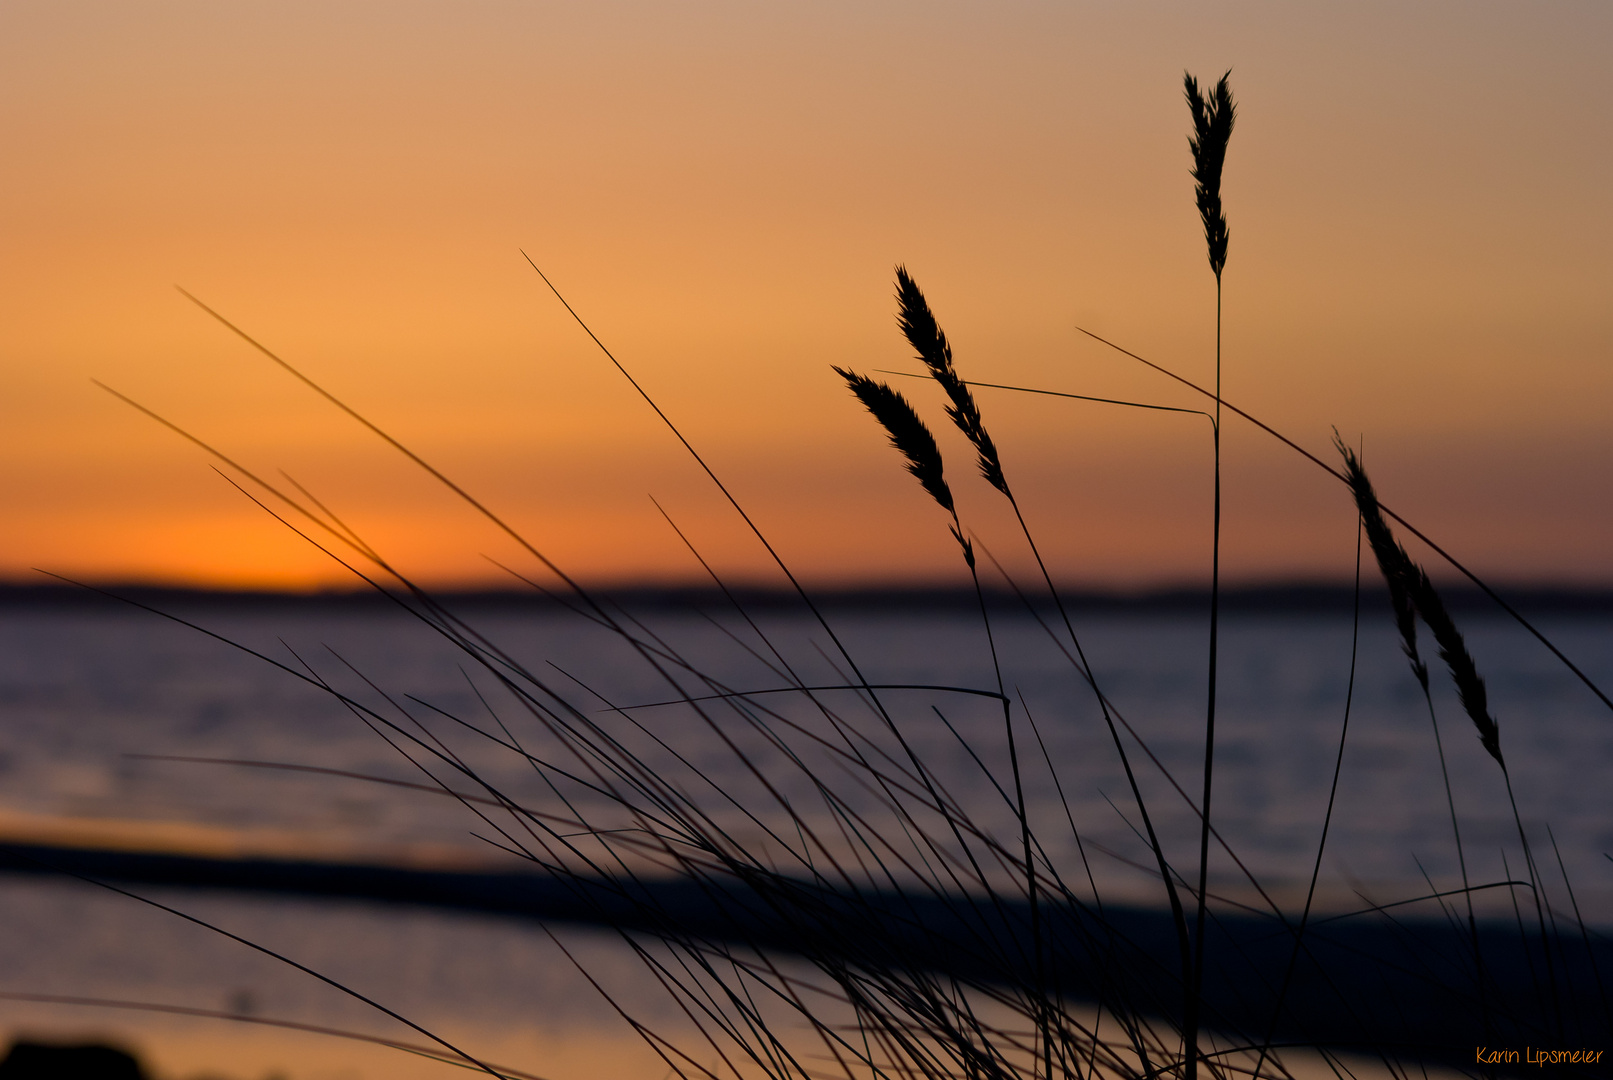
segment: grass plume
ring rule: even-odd
[[[927,493],[947,512],[955,514],[955,503],[949,486],[945,480],[941,455],[933,435],[905,398],[886,384],[837,366],[833,369],[843,378],[854,394],[886,431],[892,446],[904,456],[906,470],[916,478]]]
[[[1198,1068],[1198,1036],[1204,963],[1205,926],[1217,699],[1219,603],[1219,564],[1222,506],[1221,464],[1222,276],[1227,254],[1228,230],[1220,196],[1221,179],[1235,114],[1226,72],[1206,99],[1193,75],[1184,72],[1184,87],[1195,130],[1190,137],[1196,200],[1203,221],[1209,261],[1216,280],[1215,389],[1212,554],[1208,670],[1198,883],[1192,973],[1187,993],[1184,1044],[1187,1080],[1196,1080]]]
[[[947,414],[976,449],[980,471],[984,479],[1000,492],[1012,498],[994,442],[984,427],[978,407],[968,386],[955,372],[950,344],[937,322],[921,290],[902,265],[896,267],[899,310],[898,321],[903,333],[931,374],[944,389],[949,399]]]
[[[963,535],[952,493],[945,479],[942,458],[934,436],[903,395],[886,384],[834,365],[833,370],[843,378],[854,394],[886,431],[892,446],[904,456],[906,470],[916,478],[924,489],[953,519],[950,530],[962,550],[966,562],[972,571],[976,563],[972,543]]]
[[[1219,282],[1226,261],[1229,233],[1220,191],[1225,158],[1236,115],[1236,109],[1230,92],[1228,71],[1206,95],[1193,75],[1184,73],[1184,92],[1193,117],[1194,131],[1189,140],[1192,153],[1196,200],[1203,224],[1210,265]]]
[[[1482,745],[1505,771],[1506,765],[1500,748],[1498,723],[1489,712],[1485,683],[1459,631],[1425,570],[1418,566],[1415,596],[1418,613],[1430,630],[1455,684],[1460,702],[1475,726]]]
[[[1377,563],[1387,585],[1396,626],[1400,634],[1402,648],[1418,681],[1426,694],[1429,688],[1427,666],[1421,659],[1417,643],[1415,594],[1420,572],[1404,548],[1394,537],[1385,519],[1372,484],[1356,454],[1334,431],[1334,444],[1345,461],[1345,476],[1355,501],[1362,524]]]
[[[1402,605],[1409,603],[1430,631],[1454,683],[1460,703],[1474,725],[1482,746],[1500,767],[1526,867],[1541,942],[1548,940],[1540,877],[1517,804],[1510,775],[1499,742],[1499,723],[1490,712],[1486,686],[1464,639],[1425,569],[1415,563],[1391,536],[1371,486],[1357,457],[1339,441],[1338,445],[1345,459],[1347,477],[1370,535],[1375,529],[1381,538],[1380,565],[1394,598],[1397,588],[1405,594],[1395,601],[1397,623],[1402,619]],[[1559,1025],[1563,1014],[1551,948],[1543,950],[1546,982]],[[1426,673],[1415,656],[1414,632],[1402,627],[1403,644],[1427,695]],[[1448,774],[1446,778],[1447,798],[1451,799]],[[1374,548],[1377,553],[1380,540],[1374,540]],[[1450,811],[1455,823],[1454,802]],[[1440,749],[1441,769],[1445,763]]]
[[[949,397],[948,416],[976,449],[982,477],[1007,498],[1076,653],[1071,658],[1078,672],[1093,691],[1130,786],[1168,899],[1179,944],[1183,980],[1187,982],[1192,964],[1185,914],[1164,850],[1159,840],[1110,709],[1034,537],[1005,476],[995,444],[987,431],[968,384],[956,374],[951,347],[919,287],[902,265],[897,267],[898,321],[906,339]],[[1041,971],[1042,951],[1036,881],[1031,855],[1032,839],[1024,802],[1012,725],[1005,696],[1005,720],[1022,832],[1037,970],[1038,1025],[1042,1033],[1047,1076],[1052,1076],[1052,1041]],[[990,623],[982,595],[981,612],[991,639]],[[993,664],[1002,691],[1001,674],[993,644]],[[963,540],[955,524],[953,533]],[[973,576],[975,567],[971,557],[970,569]],[[979,593],[978,574],[973,577]]]
[[[1420,659],[1416,641],[1415,616],[1420,616],[1431,632],[1456,687],[1461,704],[1475,726],[1485,749],[1505,771],[1506,765],[1500,749],[1498,724],[1489,711],[1486,686],[1460,633],[1426,571],[1414,562],[1401,544],[1395,540],[1380,507],[1373,486],[1357,456],[1335,433],[1335,444],[1345,461],[1345,474],[1375,556],[1388,587],[1403,650],[1425,692],[1428,686],[1426,665]]]
[[[1466,856],[1426,664],[1422,661],[1417,644],[1417,598],[1422,592],[1426,576],[1392,534],[1371,482],[1357,454],[1343,440],[1335,428],[1334,442],[1345,463],[1345,478],[1355,500],[1361,529],[1367,534],[1375,559],[1386,582],[1403,652],[1420,687],[1433,731],[1461,875],[1481,1012],[1488,1034],[1489,1016],[1483,985],[1484,968],[1471,891]],[[1428,593],[1436,604],[1439,600],[1429,584]]]

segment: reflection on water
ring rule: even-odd
[[[460,866],[510,860],[469,834],[479,822],[443,797],[324,775],[152,760],[135,753],[290,762],[417,781],[423,777],[320,690],[197,633],[138,613],[13,609],[0,615],[0,828],[9,836],[220,853],[269,853]],[[664,1076],[668,1071],[542,929],[501,920],[341,903],[226,898],[166,891],[163,900],[329,974],[489,1059],[544,1076]],[[296,1020],[419,1042],[420,1035],[265,956],[151,908],[76,883],[0,878],[0,991],[154,1002]],[[1350,620],[1333,615],[1234,616],[1224,624],[1216,820],[1247,866],[1283,898],[1303,895],[1332,772],[1350,663]],[[1348,749],[1320,892],[1324,908],[1400,898],[1455,882],[1456,861],[1429,723],[1385,618],[1363,627]],[[1499,622],[1471,619],[1464,629],[1490,687],[1524,820],[1548,852],[1547,821],[1588,919],[1613,924],[1613,816],[1603,795],[1613,763],[1613,725],[1590,696],[1526,638]],[[456,716],[522,722],[483,675],[405,616],[377,610],[209,609],[197,619],[300,670],[303,665],[384,710],[382,692],[438,733],[453,725],[409,697]],[[1019,615],[996,625],[1007,680],[1033,716],[1105,896],[1157,903],[1157,885],[1129,863],[1142,861],[1121,773],[1090,696],[1034,621]],[[458,1071],[382,1048],[213,1020],[0,1001],[0,1029],[123,1036],[145,1046],[164,1075],[439,1076]],[[1159,760],[1191,790],[1201,748],[1204,633],[1194,618],[1108,615],[1083,620],[1084,643],[1107,693]],[[477,615],[476,626],[590,712],[673,697],[664,679],[618,643],[561,615],[502,610]],[[1011,836],[1014,816],[981,768],[1005,768],[1000,712],[990,701],[932,692],[892,691],[909,742],[986,829]],[[870,682],[993,686],[978,616],[929,611],[920,616],[843,613],[835,621]],[[1499,778],[1449,694],[1438,703],[1472,877],[1501,877],[1501,849],[1517,840]],[[656,634],[729,687],[782,686],[771,655],[740,621],[661,613],[646,619]],[[640,1022],[688,1038],[688,1026],[616,936],[568,929],[558,939]],[[685,710],[662,706],[633,715],[742,799],[749,782]],[[821,633],[803,619],[772,613],[763,625],[807,683],[841,682]],[[1600,683],[1613,682],[1613,619],[1561,619],[1548,630]],[[455,749],[517,799],[541,807],[553,794],[511,753],[469,737]],[[1026,775],[1030,811],[1055,861],[1078,858],[1059,793],[1042,763]],[[1188,866],[1197,842],[1192,813],[1151,764],[1140,773],[1168,846]],[[1222,860],[1212,884],[1241,896],[1236,870]],[[766,828],[733,816],[734,831],[765,847]],[[769,703],[806,723],[798,702]]]
[[[347,904],[247,900],[146,889],[148,894],[327,974],[485,1060],[552,1078],[665,1075],[659,1058],[630,1034],[600,995],[587,991],[568,956],[541,929],[510,922]],[[168,915],[84,884],[11,880],[0,891],[9,932],[0,937],[3,990],[174,1005],[302,1022],[418,1044],[427,1041],[420,1033],[277,961]],[[463,1071],[391,1049],[328,1037],[193,1017],[9,1001],[0,1004],[7,1031],[107,1037],[140,1047],[163,1076],[219,1075],[250,1080],[273,1074],[307,1080],[318,1077],[435,1077],[464,1075]],[[612,935],[561,930],[557,940],[599,980],[619,990],[643,979],[639,966]],[[674,1027],[677,1019],[655,995],[638,994],[634,1009],[651,1026]]]

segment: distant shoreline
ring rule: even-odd
[[[312,592],[213,589],[135,584],[96,583],[90,588],[61,584],[24,585],[0,583],[0,611],[23,609],[118,609],[116,597],[159,608],[182,607],[278,608],[295,610],[384,608],[393,602],[369,590],[331,590]],[[1349,613],[1355,597],[1351,584],[1299,581],[1224,587],[1220,596],[1224,613],[1295,614]],[[917,585],[808,587],[814,603],[827,610],[902,611],[974,609],[978,602],[972,588]],[[1191,585],[1135,589],[1061,588],[1061,596],[1073,611],[1148,614],[1208,612],[1209,590]],[[1496,591],[1525,615],[1613,614],[1613,587],[1599,584],[1496,585]],[[716,587],[652,584],[590,585],[592,595],[634,610],[718,610],[731,603]],[[556,600],[531,590],[449,588],[431,592],[434,599],[458,610],[560,610]],[[800,607],[799,597],[785,589],[735,585],[730,594],[748,609],[783,610]],[[1440,589],[1451,609],[1473,615],[1506,614],[1477,588],[1448,585]],[[1375,579],[1362,585],[1362,608],[1369,611],[1388,603],[1381,582]],[[1025,603],[1007,589],[987,590],[987,604],[996,609],[1022,608]],[[1048,606],[1045,596],[1026,591],[1038,607]]]

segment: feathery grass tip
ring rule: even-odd
[[[1464,640],[1425,570],[1414,562],[1388,529],[1370,481],[1356,456],[1335,432],[1335,444],[1345,461],[1346,475],[1371,545],[1387,583],[1404,650],[1425,692],[1428,688],[1426,667],[1418,657],[1413,612],[1420,617],[1433,635],[1457,689],[1459,701],[1475,725],[1483,748],[1506,770],[1499,744],[1498,722],[1489,714],[1486,687]]]
[[[1389,591],[1395,621],[1401,636],[1402,648],[1419,683],[1426,693],[1428,689],[1427,665],[1420,659],[1417,641],[1414,595],[1418,584],[1418,568],[1400,543],[1395,540],[1383,515],[1372,484],[1357,456],[1334,430],[1334,443],[1344,459],[1346,476],[1370,545]]]
[[[1488,712],[1486,686],[1461,635],[1425,571],[1418,567],[1416,590],[1414,596],[1418,612],[1433,635],[1439,647],[1440,657],[1446,662],[1457,689],[1460,702],[1477,728],[1481,743],[1505,771],[1506,767],[1499,745],[1498,723]]]
[[[984,426],[977,406],[968,387],[955,372],[950,345],[932,313],[922,292],[903,266],[896,267],[900,328],[932,375],[942,385],[950,400],[946,413],[977,450],[979,467],[983,477],[1004,495],[1012,498],[995,445]]]
[[[906,459],[906,468],[943,509],[955,515],[955,507],[951,491],[944,478],[941,454],[932,434],[904,397],[886,384],[836,366],[832,369],[845,380],[852,391],[886,431],[892,444]]]
[[[1204,227],[1210,265],[1218,281],[1226,261],[1229,233],[1220,195],[1222,174],[1228,145],[1234,124],[1236,109],[1230,93],[1228,70],[1206,96],[1193,75],[1184,73],[1185,95],[1193,117],[1194,133],[1189,140],[1194,162],[1192,175],[1196,183],[1196,199]]]

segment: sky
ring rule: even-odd
[[[727,580],[777,582],[767,552],[680,442],[527,263],[528,255],[726,485],[792,571],[817,584],[966,582],[947,524],[831,369],[918,371],[894,321],[893,267],[904,263],[926,293],[968,379],[1195,409],[1208,401],[1080,332],[1086,329],[1200,383],[1215,378],[1216,292],[1193,202],[1182,75],[1230,76],[1239,111],[1222,189],[1232,234],[1222,303],[1224,397],[1329,461],[1333,428],[1361,448],[1383,500],[1490,579],[1613,584],[1613,199],[1613,104],[1603,85],[1613,9],[1603,3],[587,3],[7,3],[0,11],[0,576],[301,589],[351,584],[350,571],[251,500],[263,490],[91,381],[113,388],[285,489],[287,474],[400,569],[433,585],[494,585],[549,571],[397,451],[281,369],[174,288],[179,285],[448,475],[568,573],[594,583],[703,580],[694,550]],[[1209,573],[1212,455],[1204,417],[979,389],[980,406],[1035,538],[1061,581],[1122,589],[1204,581]],[[1223,569],[1231,582],[1348,578],[1356,551],[1354,510],[1338,482],[1248,424],[1225,423]],[[1008,507],[978,476],[933,384],[891,376],[937,432],[965,528],[1016,576],[1032,566]]]

